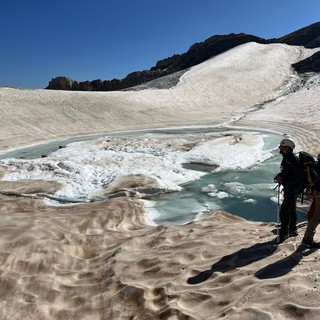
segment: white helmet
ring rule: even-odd
[[[288,138],[284,138],[280,143],[280,146],[291,147],[289,148],[294,149],[295,147],[295,143],[292,139]]]

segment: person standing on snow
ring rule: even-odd
[[[313,238],[315,234],[317,226],[320,224],[320,176],[318,176],[318,178],[315,183],[314,186],[313,192],[313,196],[312,211],[310,207],[311,212],[309,210],[308,217],[308,224],[304,236],[302,240],[302,244],[310,248],[320,248],[320,243],[314,242]],[[320,172],[320,154],[318,154],[317,159],[318,172]],[[310,220],[309,217],[309,213],[311,213],[310,217]]]
[[[278,242],[281,243],[290,236],[294,237],[298,235],[297,228],[297,218],[296,203],[299,192],[299,187],[301,179],[298,168],[298,158],[293,152],[295,145],[294,141],[288,138],[284,138],[280,143],[279,148],[279,152],[283,158],[280,166],[281,170],[274,179],[274,181],[283,186],[283,201],[281,205],[280,214],[280,222],[281,224],[279,237]]]
[[[320,248],[320,243],[314,242],[313,238],[315,234],[317,226],[320,224],[320,194],[319,189],[320,189],[318,185],[318,190],[313,191],[317,194],[315,194],[315,198],[314,202],[316,200],[314,213],[312,217],[308,222],[307,228],[305,232],[304,236],[302,240],[302,244],[310,248]]]

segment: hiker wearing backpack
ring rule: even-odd
[[[281,164],[281,170],[274,179],[274,181],[283,186],[283,201],[281,205],[280,214],[280,224],[281,222],[280,232],[278,240],[278,244],[282,242],[290,236],[294,237],[298,235],[297,228],[297,218],[296,203],[299,192],[299,188],[301,179],[299,172],[298,165],[298,157],[294,153],[295,144],[293,140],[288,138],[284,138],[280,143],[279,148],[279,152],[283,158]]]

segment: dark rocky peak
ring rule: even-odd
[[[300,29],[287,35],[277,39],[273,39],[272,43],[273,42],[280,43],[284,43],[290,45],[294,45],[303,46],[307,48],[315,48],[320,47],[320,22],[318,22],[305,27]]]

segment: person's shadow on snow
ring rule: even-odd
[[[297,249],[290,255],[281,260],[267,266],[259,270],[254,274],[257,278],[262,280],[264,279],[268,279],[277,278],[285,275],[291,271],[300,261],[303,257],[307,256],[316,251],[318,249],[311,249],[303,245],[299,245]]]
[[[217,262],[213,264],[210,270],[206,270],[194,276],[187,279],[187,284],[193,285],[201,283],[209,279],[214,272],[222,272],[224,273],[236,269],[236,268],[245,266],[257,261],[265,258],[273,254],[278,246],[274,240],[263,243],[259,243],[247,248],[242,249],[236,252],[226,256],[222,258]]]

